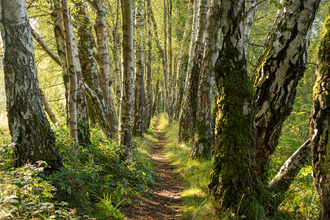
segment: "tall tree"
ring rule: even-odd
[[[132,131],[134,135],[139,136],[143,136],[144,126],[144,122],[145,118],[144,115],[145,101],[144,78],[144,21],[144,0],[140,0],[137,7],[136,24],[137,35],[136,48],[136,62],[135,85],[135,92],[134,97],[135,95],[134,108],[134,114]]]
[[[316,82],[314,88],[313,107],[310,120],[310,132],[312,152],[313,164],[314,184],[318,194],[318,198],[320,202],[320,213],[319,220],[325,220],[330,219],[330,189],[329,168],[330,170],[329,159],[330,146],[329,143],[329,131],[330,115],[329,113],[330,99],[329,95],[330,91],[330,71],[329,67],[330,63],[330,56],[329,52],[330,48],[330,7],[329,10],[328,15],[324,24],[321,36],[321,43],[319,49],[316,76]]]
[[[198,21],[198,28],[195,42],[193,48],[193,54],[190,58],[190,68],[188,68],[188,81],[186,93],[186,97],[184,100],[186,108],[182,111],[179,120],[180,120],[179,137],[185,137],[186,140],[192,137],[194,133],[196,124],[195,125],[196,119],[197,102],[198,86],[198,82],[200,71],[201,63],[203,58],[205,35],[205,31],[207,20],[206,14],[207,10],[207,0],[199,0],[199,8],[198,12],[199,16]],[[187,124],[186,120],[190,120],[190,129],[185,129],[185,127],[181,127],[182,124]]]
[[[73,139],[78,143],[77,117],[77,111],[76,107],[77,103],[76,104],[77,96],[77,78],[76,67],[74,61],[73,46],[72,37],[71,33],[73,33],[73,31],[71,31],[70,18],[67,0],[61,0],[63,17],[64,30],[66,46],[67,61],[69,72],[69,126],[70,134]]]
[[[214,164],[211,173],[211,182],[209,185],[210,192],[216,199],[221,200],[221,204],[223,208],[228,208],[239,203],[243,194],[246,199],[254,199],[255,196],[265,196],[264,187],[258,180],[256,171],[255,152],[256,130],[253,124],[255,114],[254,95],[254,89],[246,68],[245,53],[243,44],[245,0],[226,0],[221,2],[218,15],[219,23],[218,30],[222,30],[222,34],[217,34],[217,42],[220,48],[215,66],[215,77],[219,78],[220,84],[217,84],[218,90],[224,91],[217,101],[218,108],[215,135],[216,137],[214,149]],[[246,207],[241,207],[243,211]]]
[[[177,67],[176,80],[176,93],[175,102],[174,119],[178,121],[179,117],[184,90],[184,81],[186,73],[185,69],[187,61],[188,55],[188,45],[192,22],[192,8],[193,0],[189,2],[188,8],[187,15],[182,43]]]
[[[109,55],[107,39],[106,28],[106,22],[105,18],[106,14],[105,8],[105,4],[104,0],[87,0],[93,8],[95,12],[95,23],[94,27],[96,34],[97,42],[96,40],[97,50],[97,59],[99,71],[99,76],[101,88],[103,92],[104,100],[106,105],[108,118],[109,123],[113,132],[117,132],[117,125],[115,113],[112,106],[111,100],[113,100],[112,93],[110,89],[111,84],[110,81],[110,77],[109,72],[110,68],[109,63]]]
[[[200,69],[200,73],[198,81],[198,93],[196,103],[196,117],[194,142],[191,154],[191,157],[209,157],[210,155],[211,146],[213,142],[213,134],[211,112],[211,107],[212,93],[214,81],[214,69],[216,53],[215,52],[215,46],[216,42],[215,34],[217,30],[218,0],[211,0],[209,12],[206,32],[205,49]]]
[[[119,136],[120,144],[125,145],[130,151],[132,146],[131,139],[132,116],[132,112],[134,96],[134,85],[133,64],[134,60],[133,51],[133,23],[132,4],[132,0],[121,0],[122,20],[122,76],[122,90],[120,110],[119,123]]]
[[[264,46],[264,50],[258,61],[258,66],[254,78],[254,82],[256,89],[256,98],[257,110],[256,115],[257,137],[257,152],[256,157],[259,173],[265,180],[269,162],[269,158],[275,151],[284,122],[290,114],[292,110],[296,94],[296,89],[299,81],[303,76],[306,67],[306,63],[309,34],[320,0],[292,0],[284,3],[284,8],[279,12],[279,16],[275,20],[274,25],[267,38]]]
[[[0,26],[4,49],[4,63],[5,85],[7,100],[8,120],[9,128],[14,145],[13,160],[14,167],[18,167],[28,163],[34,163],[41,160],[45,161],[51,166],[50,169],[54,171],[59,170],[63,165],[55,144],[55,138],[45,114],[43,110],[39,90],[39,85],[37,75],[37,71],[33,49],[33,42],[30,30],[30,26],[27,14],[25,0],[15,0],[9,1],[1,0],[0,5],[1,13]]]

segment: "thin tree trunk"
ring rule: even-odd
[[[215,35],[217,31],[218,0],[211,0],[209,12],[206,32],[205,49],[201,66],[199,79],[198,86],[198,91],[196,111],[196,121],[195,126],[196,132],[194,138],[194,142],[191,154],[191,157],[210,157],[211,150],[211,146],[214,140],[213,133],[212,124],[211,109],[212,93],[214,81],[214,68],[216,55],[215,51],[216,41]]]
[[[164,99],[165,105],[165,111],[166,113],[166,108],[168,104],[167,103],[169,94],[168,96],[169,89],[168,91],[168,74],[167,63],[166,54],[164,50],[161,45],[158,34],[157,26],[152,9],[150,2],[150,0],[148,0],[148,5],[149,9],[154,30],[154,39],[156,42],[157,47],[162,60],[163,72],[164,77],[164,81],[165,85],[164,84],[165,96],[165,101]]]
[[[256,116],[257,134],[257,150],[256,159],[260,176],[265,178],[270,157],[276,149],[283,124],[286,119],[290,114],[292,110],[296,93],[297,84],[302,77],[306,67],[306,52],[308,45],[309,32],[319,5],[320,0],[308,0],[304,1],[298,0],[293,0],[286,4],[280,17],[276,22],[266,41],[263,52],[259,59],[258,67],[254,76],[254,82],[256,89],[256,96],[257,112]]]
[[[196,123],[197,98],[198,90],[198,82],[201,64],[203,56],[205,36],[205,29],[207,21],[206,13],[207,11],[207,0],[199,0],[199,12],[198,10],[199,17],[198,24],[199,22],[196,38],[193,49],[193,57],[190,57],[190,65],[189,72],[186,74],[189,76],[188,81],[184,106],[186,107],[181,113],[179,119],[179,125],[184,124],[190,127],[183,127],[179,126],[179,137],[183,137],[183,139],[180,138],[180,141],[184,140],[188,140],[193,137],[195,129]]]
[[[134,136],[142,136],[144,131],[144,119],[145,121],[144,112],[145,99],[144,86],[144,33],[143,35],[144,27],[144,0],[140,0],[138,3],[137,10],[136,24],[138,41],[137,39],[136,44],[137,49],[136,54],[136,64],[135,85],[135,89],[134,114],[132,132]]]
[[[55,143],[55,138],[45,114],[42,108],[42,104],[40,96],[39,85],[37,75],[37,70],[33,48],[33,41],[26,9],[26,4],[25,0],[12,0],[10,1],[0,1],[1,10],[0,23],[1,34],[4,48],[4,61],[5,85],[7,101],[8,121],[10,133],[12,137],[13,149],[13,165],[16,167],[22,166],[28,163],[35,163],[41,160],[46,161],[52,171],[56,171],[63,166],[62,161],[58,153]]]
[[[189,108],[189,104],[187,99],[188,97],[188,91],[189,83],[188,83],[190,76],[192,66],[192,62],[194,58],[195,44],[197,38],[197,34],[199,17],[199,4],[200,0],[194,0],[194,5],[193,20],[191,37],[190,42],[188,65],[186,77],[184,90],[185,92],[183,98],[182,104],[182,108],[180,112],[179,119],[178,140],[181,141],[188,141],[190,138],[189,134],[190,122],[191,113]]]
[[[97,59],[99,70],[99,77],[101,89],[102,89],[105,102],[110,125],[113,132],[117,132],[117,126],[115,116],[111,104],[110,86],[109,65],[109,56],[107,39],[106,28],[105,15],[106,17],[105,5],[104,0],[87,0],[92,6],[95,12],[95,24],[94,28],[96,33],[97,40],[96,45],[97,43],[97,57],[100,59]]]
[[[43,91],[41,90],[43,89],[39,89],[40,93],[41,100],[44,107],[44,110],[48,115],[53,124],[57,124],[58,122],[57,118],[56,117],[52,111],[47,100]]]
[[[323,27],[321,38],[321,43],[319,48],[316,75],[316,80],[313,95],[313,107],[310,120],[310,132],[313,164],[314,184],[317,191],[320,204],[320,213],[319,220],[326,220],[330,219],[330,182],[329,175],[330,171],[329,158],[330,147],[329,142],[329,136],[330,116],[329,112],[330,100],[329,92],[330,94],[330,73],[329,69],[330,61],[330,56],[329,52],[330,48],[330,8]]]
[[[157,103],[158,98],[159,86],[159,80],[157,80],[154,94],[152,106],[151,113],[151,117],[152,119],[155,114]]]
[[[286,161],[282,166],[279,172],[278,173],[271,181],[268,185],[269,190],[271,191],[272,195],[277,195],[277,198],[275,206],[277,207],[285,198],[285,193],[293,182],[295,178],[301,169],[303,167],[308,163],[311,158],[311,147],[310,140],[308,140],[296,151]]]
[[[146,111],[147,112],[145,124],[145,129],[147,130],[150,126],[152,111],[152,92],[151,77],[152,69],[151,71],[152,59],[152,34],[151,29],[150,12],[148,8],[147,15],[147,32],[148,36],[147,41],[147,53],[146,72],[146,102],[147,106]]]
[[[52,20],[54,25],[54,31],[57,47],[57,49],[58,55],[61,61],[62,73],[63,80],[65,88],[66,106],[67,117],[66,120],[68,125],[69,123],[69,98],[70,88],[69,73],[66,55],[66,46],[64,32],[63,22],[63,18],[61,8],[53,8],[51,15]]]
[[[175,110],[174,119],[178,121],[179,117],[184,90],[184,84],[185,74],[186,76],[185,68],[188,56],[188,43],[190,38],[189,38],[191,30],[192,20],[192,1],[194,0],[191,0],[191,4],[189,4],[188,9],[184,33],[180,52],[177,70],[176,91],[176,99]]]
[[[66,46],[67,61],[68,65],[68,69],[70,70],[69,75],[70,88],[69,93],[69,127],[70,135],[73,139],[75,141],[78,143],[77,119],[77,111],[76,107],[77,93],[77,75],[75,66],[74,61],[73,47],[70,28],[71,28],[69,21],[70,20],[68,7],[67,0],[61,0],[62,6],[63,21]]]
[[[133,45],[133,25],[132,4],[132,0],[121,0],[122,16],[122,31],[123,35],[122,44],[122,91],[119,122],[119,136],[120,144],[125,145],[130,152],[132,148],[131,138],[132,116],[132,112],[134,96],[134,72],[133,68],[134,64]]]
[[[93,123],[98,123],[101,127],[105,134],[111,134],[111,130],[109,126],[108,122],[101,117],[99,117],[99,111],[101,110],[103,111],[102,115],[106,115],[106,107],[104,101],[103,93],[99,83],[99,79],[96,70],[96,68],[93,56],[94,39],[92,33],[90,21],[89,16],[87,12],[85,3],[76,4],[77,12],[76,19],[77,17],[78,32],[79,40],[78,42],[79,56],[81,67],[83,77],[86,83],[89,87],[98,97],[99,105],[95,105],[95,103],[92,96],[87,95],[88,107],[89,115]]]

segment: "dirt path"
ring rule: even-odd
[[[156,173],[161,178],[157,178],[156,182],[159,183],[153,189],[154,193],[153,197],[148,196],[148,194],[143,195],[138,199],[142,201],[142,204],[132,205],[123,209],[123,211],[129,220],[140,220],[144,219],[149,220],[178,220],[183,218],[178,214],[183,208],[181,203],[180,195],[183,188],[180,184],[179,177],[171,171],[175,168],[170,163],[165,157],[162,152],[165,145],[164,134],[160,133],[157,127],[154,127],[158,135],[158,141],[152,149],[151,154],[153,160],[155,164],[154,168]]]

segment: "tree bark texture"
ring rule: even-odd
[[[330,11],[329,11],[325,22],[321,36],[321,43],[319,48],[316,75],[316,80],[313,95],[313,107],[310,120],[310,132],[312,153],[313,165],[314,184],[317,191],[320,204],[320,214],[319,219],[322,220],[330,219],[330,169],[329,160],[330,162],[329,154],[330,150],[329,139],[330,113],[330,95],[329,97],[330,89],[330,53],[329,55],[330,47]]]
[[[40,95],[42,103],[44,107],[44,110],[48,115],[53,124],[57,124],[58,122],[58,121],[55,115],[51,109],[44,93],[41,88],[40,90],[39,88],[40,92]]]
[[[143,35],[144,27],[144,0],[140,0],[137,8],[136,27],[138,40],[136,42],[136,62],[135,85],[135,92],[134,97],[135,95],[134,108],[134,114],[132,131],[133,135],[138,136],[142,136],[144,131],[144,119],[145,121],[144,113],[145,101],[144,78],[144,33]]]
[[[28,163],[34,163],[41,160],[46,161],[52,171],[59,170],[63,165],[55,144],[55,138],[45,114],[42,108],[39,86],[37,75],[37,69],[33,49],[33,41],[26,9],[26,4],[25,0],[16,0],[6,1],[2,0],[0,3],[1,17],[0,26],[4,49],[4,65],[5,85],[7,101],[8,122],[14,148],[13,153],[13,165],[16,167],[22,166]]]
[[[96,34],[97,42],[96,40],[97,48],[97,52],[96,56],[100,59],[97,59],[99,71],[99,76],[100,84],[103,94],[107,110],[107,114],[109,119],[108,121],[110,125],[113,133],[117,131],[117,125],[114,113],[111,105],[110,84],[110,77],[109,72],[110,68],[109,63],[109,56],[107,39],[106,28],[105,15],[106,17],[105,5],[104,0],[87,0],[92,6],[95,12],[95,23],[94,27]]]
[[[122,91],[119,122],[119,136],[120,144],[125,145],[130,151],[132,146],[131,141],[132,115],[133,102],[134,98],[134,69],[133,40],[133,25],[132,4],[132,0],[121,0],[122,18],[122,31],[123,35],[122,44]]]
[[[64,30],[65,39],[66,47],[67,61],[69,72],[69,125],[69,129],[70,135],[73,139],[75,141],[78,143],[77,116],[77,76],[76,69],[74,61],[73,46],[71,32],[70,17],[69,13],[67,0],[61,0]]]
[[[188,68],[190,72],[187,73],[188,77],[188,82],[186,92],[186,96],[184,100],[185,112],[189,112],[189,114],[182,113],[179,119],[179,124],[191,125],[187,128],[179,128],[179,137],[186,137],[183,139],[187,140],[193,137],[195,131],[196,121],[197,100],[198,88],[198,82],[200,71],[201,64],[203,57],[205,37],[205,31],[207,20],[206,14],[207,10],[207,0],[199,0],[199,8],[198,12],[199,16],[198,23],[198,28],[195,42],[193,48],[193,55],[190,59],[190,69]],[[189,122],[182,122],[182,120],[189,120]],[[184,117],[188,115],[190,117]]]
[[[175,106],[174,119],[177,121],[179,118],[180,111],[183,98],[184,90],[184,81],[186,73],[185,68],[187,62],[188,54],[188,48],[189,36],[191,36],[192,14],[192,4],[188,4],[188,9],[184,33],[181,47],[180,52],[179,59],[177,67],[177,71],[176,90],[176,95],[175,100],[176,98]]]
[[[217,101],[218,108],[216,124],[214,154],[214,163],[211,172],[211,182],[209,185],[209,189],[212,196],[219,201],[222,208],[233,208],[237,210],[237,206],[243,197],[245,202],[241,204],[240,209],[242,213],[250,208],[248,206],[250,200],[256,199],[260,202],[264,198],[268,198],[266,189],[262,183],[257,178],[257,169],[255,161],[255,145],[256,129],[254,124],[255,110],[254,97],[255,93],[253,85],[247,72],[244,50],[243,37],[244,30],[245,0],[239,0],[233,1],[227,0],[220,3],[218,18],[219,23],[217,37],[217,45],[220,47],[215,66],[215,77],[220,78],[222,83],[217,85],[222,94]]]
[[[213,133],[211,111],[212,92],[214,83],[214,68],[216,56],[215,49],[217,28],[218,2],[217,0],[211,0],[209,12],[206,32],[205,49],[200,69],[200,73],[198,83],[198,94],[196,104],[196,117],[194,143],[191,154],[191,157],[210,157],[211,150],[211,146],[214,140]]]
[[[259,173],[265,179],[266,168],[269,163],[269,157],[275,151],[284,121],[290,114],[292,110],[296,93],[296,88],[299,81],[301,79],[306,68],[306,52],[308,45],[308,33],[313,22],[320,0],[293,0],[288,2],[282,11],[278,20],[274,23],[274,27],[265,43],[264,50],[259,59],[258,67],[254,76],[254,82],[256,89],[256,94],[257,112],[256,116],[257,132],[257,153],[256,157]]]
[[[68,125],[69,123],[69,95],[70,89],[69,72],[67,60],[66,55],[66,46],[64,32],[63,22],[63,18],[61,8],[53,8],[51,15],[52,20],[54,27],[54,33],[56,41],[57,47],[57,52],[59,57],[61,61],[62,73],[63,80],[65,88],[66,105],[67,119],[66,117],[67,123]]]
[[[273,205],[276,207],[285,199],[285,193],[293,182],[295,178],[301,169],[303,167],[308,163],[311,158],[311,149],[310,140],[308,140],[296,151],[295,151],[293,155],[290,156],[282,166],[279,172],[278,173],[272,180],[268,185],[269,190],[270,190],[273,195],[277,195],[277,199],[274,201],[277,202]]]
[[[89,115],[93,123],[100,125],[105,134],[111,134],[111,130],[109,126],[108,121],[99,116],[99,111],[102,110],[103,111],[102,115],[106,115],[106,108],[105,104],[102,90],[100,86],[99,79],[96,69],[93,53],[94,44],[95,44],[92,32],[89,16],[87,12],[86,4],[80,2],[76,4],[77,13],[76,17],[78,29],[78,34],[79,38],[78,42],[79,56],[81,68],[82,75],[86,83],[91,90],[97,95],[99,102],[96,106],[92,96],[87,95],[88,107]]]

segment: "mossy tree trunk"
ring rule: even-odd
[[[243,212],[248,210],[249,201],[256,199],[261,202],[269,196],[264,186],[258,179],[255,158],[256,129],[254,122],[255,114],[256,110],[254,100],[255,91],[253,85],[247,72],[243,40],[245,0],[227,0],[221,2],[218,19],[220,23],[217,30],[222,30],[222,34],[217,36],[217,42],[220,47],[215,67],[215,77],[221,79],[222,84],[217,84],[218,89],[222,91],[217,101],[218,108],[215,133],[214,160],[214,164],[211,173],[211,181],[209,188],[211,195],[217,199],[220,203],[221,208],[233,208],[236,210],[238,205],[242,199],[240,210]]]
[[[310,132],[313,164],[314,184],[317,191],[320,204],[320,213],[319,220],[326,220],[330,219],[330,177],[329,179],[330,171],[330,160],[329,156],[330,148],[329,132],[330,128],[330,70],[330,53],[329,55],[330,47],[330,12],[329,10],[327,18],[324,24],[321,36],[321,43],[319,49],[316,75],[317,79],[314,87],[313,98],[313,107],[310,120]]]
[[[266,177],[267,167],[269,163],[269,158],[276,149],[283,124],[286,119],[290,114],[292,110],[296,94],[296,90],[299,80],[301,79],[306,68],[307,51],[309,34],[320,0],[293,0],[285,3],[284,8],[276,19],[272,29],[266,40],[263,52],[259,59],[258,67],[254,76],[254,82],[256,89],[256,95],[257,111],[256,115],[257,135],[257,152],[256,157],[259,173],[265,180]]]
[[[27,163],[35,163],[41,160],[46,161],[53,171],[59,170],[63,165],[55,144],[55,138],[45,114],[42,108],[37,75],[37,70],[33,48],[33,41],[30,30],[30,26],[27,14],[25,0],[12,0],[10,1],[0,1],[1,18],[0,26],[4,49],[4,62],[5,86],[7,100],[8,122],[14,148],[13,153],[13,165],[16,167],[22,166]]]

